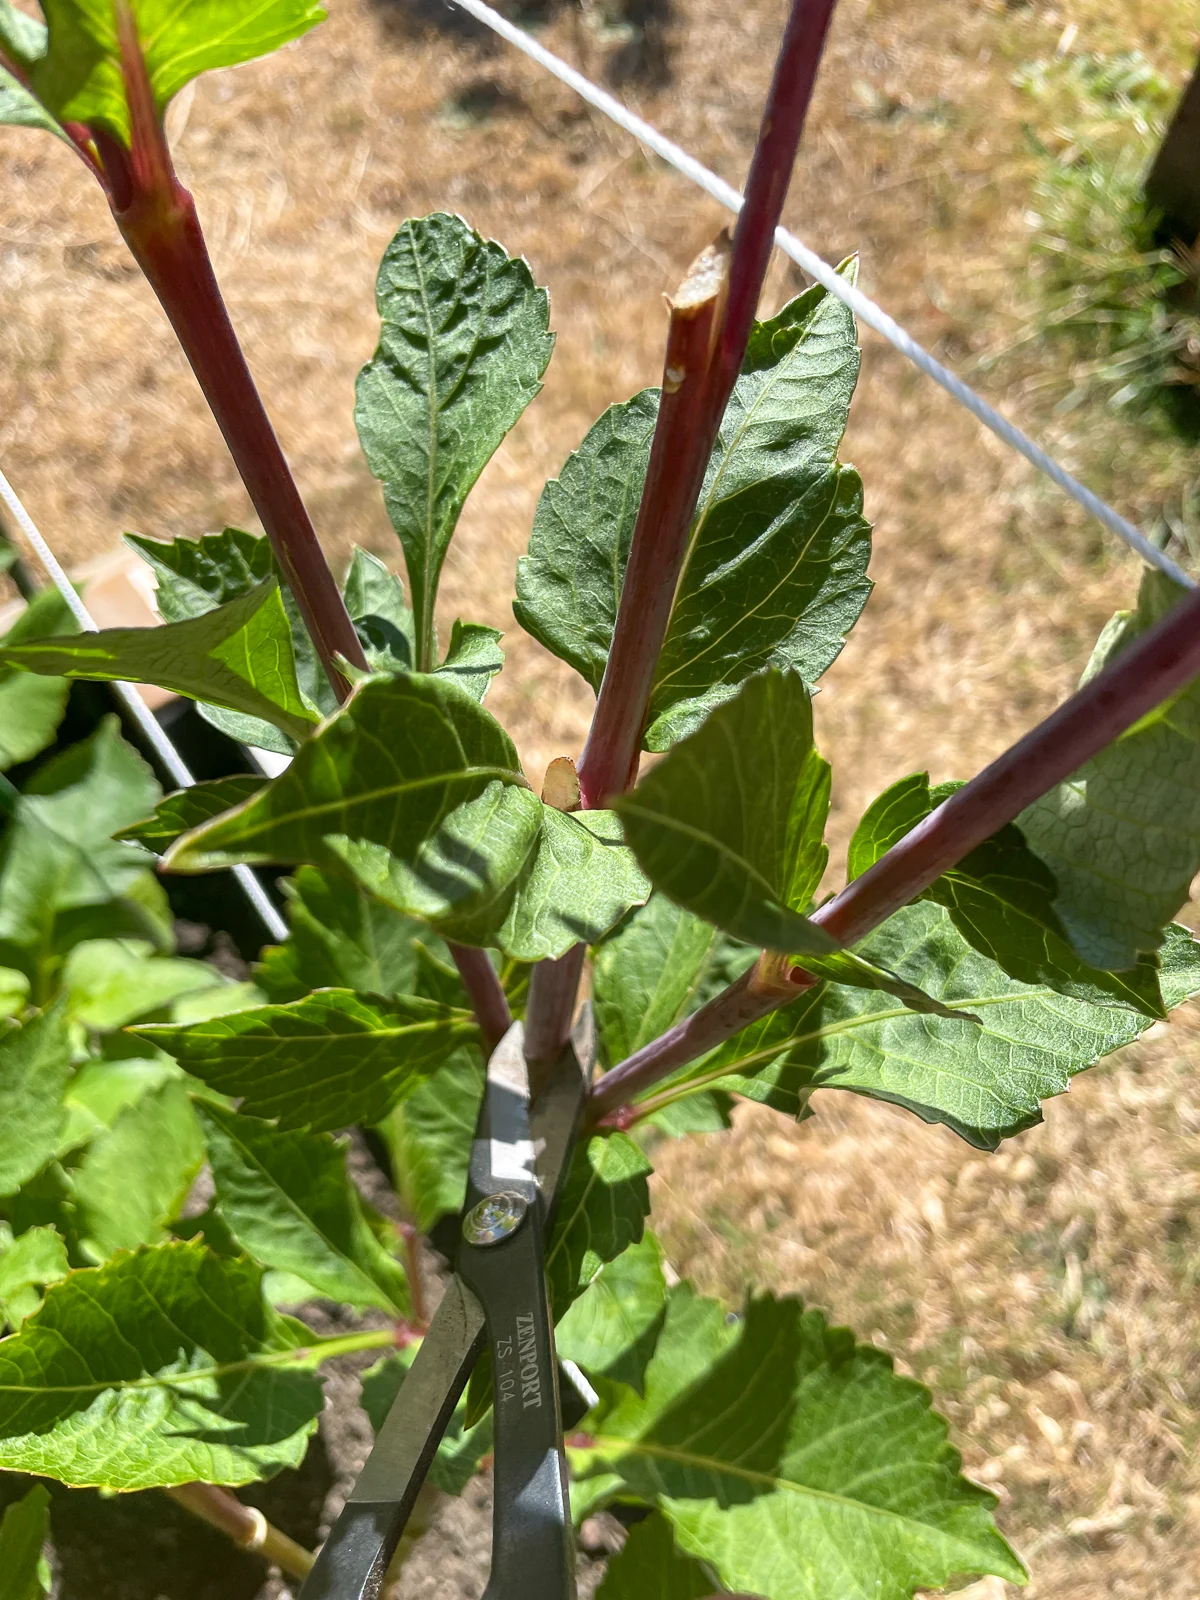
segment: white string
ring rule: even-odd
[[[869,297],[839,276],[833,268],[794,235],[780,226],[774,237],[779,248],[853,311],[860,321],[872,328],[967,409],[993,433],[1032,464],[1144,559],[1187,588],[1195,587],[1195,580],[1144,536],[1141,531],[1066,470],[1026,434],[1000,414],[985,399],[941,363]],[[741,194],[664,135],[481,0],[449,0],[519,49],[730,211],[737,213],[744,202]]]
[[[98,626],[76,591],[73,584],[4,474],[0,470],[0,496],[83,632],[98,632]],[[194,787],[196,779],[134,685],[124,681],[115,681],[114,687],[134,720],[172,778],[181,788]],[[281,941],[288,937],[287,926],[250,868],[240,864],[232,869],[241,888],[272,938]]]

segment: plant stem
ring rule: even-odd
[[[257,1553],[288,1576],[301,1579],[306,1577],[314,1565],[314,1555],[269,1523],[259,1510],[245,1505],[225,1488],[196,1482],[165,1489],[163,1492],[194,1515],[226,1534],[239,1548]]]
[[[530,980],[524,1048],[530,1071],[530,1092],[535,1099],[566,1044],[573,1019],[586,948],[579,943],[558,960],[544,960],[535,965]]]
[[[700,255],[689,270],[672,305],[661,397],[646,478],[623,581],[612,643],[579,771],[582,806],[592,810],[634,783],[655,674],[688,553],[691,525],[719,427],[743,361],[835,0],[793,0],[768,96],[731,251],[723,239]],[[526,1036],[527,1058],[542,1062],[555,1059],[568,1036],[584,954],[581,946],[531,983]]]
[[[1200,671],[1200,591],[1193,592],[1047,718],[947,800],[864,873],[813,914],[813,920],[844,945],[853,945],[927,889],[940,875],[1123,734],[1162,701],[1181,691]],[[592,1120],[603,1119],[674,1070],[719,1045],[744,1026],[792,999],[813,981],[799,967],[784,971],[777,956],[764,955],[753,969],[700,1010],[605,1074],[592,1090]]]
[[[323,665],[341,700],[350,688],[338,665],[339,656],[360,670],[368,670],[364,653],[296,485],[263,406],[224,305],[190,193],[178,181],[151,91],[133,17],[126,2],[115,6],[126,94],[131,116],[132,146],[128,151],[110,136],[97,132],[111,208],[124,239],[159,300],[195,374],[298,605]]]
[[[449,947],[483,1036],[486,1053],[490,1054],[511,1026],[512,1018],[506,995],[487,950],[452,944]]]

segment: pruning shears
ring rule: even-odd
[[[375,1600],[442,1435],[485,1342],[490,1349],[494,1389],[494,1504],[491,1576],[482,1600],[575,1600],[575,1568],[557,1367],[545,1275],[544,1242],[551,1212],[569,1165],[587,1088],[585,1026],[564,1052],[532,1110],[522,1026],[514,1022],[489,1059],[485,1093],[476,1125],[455,1271],[376,1443],[300,1594],[300,1600]]]

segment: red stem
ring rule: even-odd
[[[1047,718],[945,802],[858,878],[813,914],[813,920],[846,946],[858,942],[894,912],[915,899],[943,873],[1043,795],[1079,769],[1164,700],[1182,690],[1200,671],[1200,591],[1195,591]],[[591,1097],[593,1121],[605,1118],[671,1072],[717,1046],[752,1021],[796,998],[797,988],[779,971],[777,958],[762,957],[756,967],[700,1010],[601,1077]],[[792,970],[806,988],[808,975],[798,968]]]
[[[491,1054],[511,1025],[512,1017],[504,990],[487,950],[451,944],[450,949],[482,1033],[487,1056]]]

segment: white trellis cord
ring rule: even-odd
[[[1044,450],[939,361],[869,297],[839,276],[833,268],[788,230],[781,227],[775,233],[776,246],[855,312],[860,321],[873,329],[967,409],[998,438],[1014,449],[1145,560],[1187,588],[1195,587],[1195,581],[1130,522],[1067,471]],[[515,46],[730,211],[739,212],[744,196],[664,135],[481,0],[448,0]]]
[[[75,589],[73,584],[4,474],[0,470],[0,498],[36,554],[82,631],[98,632],[98,627]],[[130,714],[172,778],[182,788],[194,787],[196,779],[134,685],[124,681],[116,681],[114,686]],[[241,888],[271,937],[281,941],[287,938],[288,927],[250,868],[240,864],[232,869]]]

